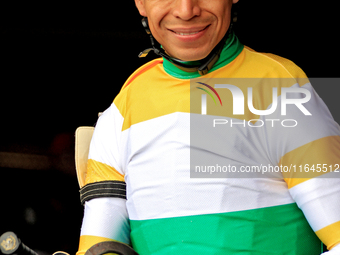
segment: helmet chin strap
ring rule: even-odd
[[[233,23],[231,22],[228,30],[225,35],[222,39],[214,48],[207,57],[198,61],[194,61],[198,64],[188,64],[184,61],[170,56],[166,53],[164,49],[155,46],[155,40],[150,30],[148,25],[148,21],[145,16],[142,20],[143,26],[150,37],[152,48],[146,49],[139,54],[139,58],[144,57],[151,51],[154,51],[154,53],[165,58],[177,67],[182,70],[188,72],[194,72],[198,71],[199,75],[203,75],[207,74],[218,60],[222,51],[224,45],[227,39],[231,33]]]

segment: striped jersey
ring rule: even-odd
[[[114,240],[129,243],[140,255],[190,254],[322,254],[322,241],[330,249],[340,242],[340,181],[336,166],[340,163],[340,146],[339,127],[301,69],[288,60],[272,54],[260,53],[242,45],[233,33],[228,39],[218,61],[209,73],[201,77],[196,73],[183,72],[165,59],[156,59],[142,66],[131,75],[111,105],[98,120],[91,143],[86,184],[110,180],[126,182],[126,200],[119,198],[99,198],[86,202],[78,255],[97,241]],[[243,116],[232,114],[233,99],[230,91],[216,88],[216,81],[226,79],[250,79],[237,86],[246,96],[247,88],[252,87],[253,108],[264,111],[273,108],[273,100],[277,101],[277,111],[267,115],[257,115],[249,110],[246,103]],[[291,104],[287,107],[286,122],[282,122],[282,88],[302,88],[311,95],[308,104],[301,105],[313,115],[309,118],[302,113],[301,109]],[[237,169],[267,169],[269,175],[263,176],[240,175],[228,176],[227,166]],[[214,177],[210,171],[224,168],[224,176]],[[207,99],[207,113],[202,114],[202,97]],[[206,159],[211,163],[209,174],[204,163]],[[230,110],[220,112],[219,103]],[[276,167],[290,171],[268,171]],[[208,84],[215,89],[215,93],[201,83]],[[277,88],[277,93],[272,97],[272,87]],[[270,79],[276,80],[273,84],[265,84]],[[309,175],[297,175],[303,171]],[[203,174],[195,177],[193,173]],[[192,104],[197,98],[198,104]]]

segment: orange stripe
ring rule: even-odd
[[[86,184],[103,181],[110,180],[124,181],[124,176],[117,171],[117,170],[110,166],[92,159],[89,159],[88,162],[87,169],[87,173],[85,182]]]
[[[124,88],[125,88],[136,78],[143,73],[157,65],[163,63],[163,59],[157,59],[155,60],[149,64],[144,67],[141,67],[141,69],[137,70],[136,73],[131,76],[131,77],[126,83],[123,87]]]
[[[340,221],[338,221],[323,228],[315,232],[316,234],[322,242],[326,245],[328,250],[332,249],[335,246],[340,243]]]

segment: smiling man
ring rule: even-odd
[[[149,1],[136,1],[136,4],[142,16],[148,17],[150,28],[154,37],[166,50],[169,55],[187,61],[199,60],[205,58],[222,39],[225,35],[231,23],[231,12],[232,4],[238,2],[238,0],[228,1],[218,1],[214,0],[210,1],[162,1],[153,0]]]
[[[99,118],[91,142],[85,186],[81,191],[81,200],[85,207],[78,254],[80,255],[97,242],[112,240],[129,244],[141,255],[234,254],[266,254],[317,255],[323,253],[321,240],[329,248],[329,254],[340,254],[340,184],[336,167],[340,161],[340,145],[339,126],[335,123],[326,106],[313,90],[303,71],[292,62],[276,55],[256,52],[242,45],[232,29],[231,7],[238,0],[135,0],[139,12],[144,18],[144,25],[151,38],[152,48],[145,50],[140,56],[145,56],[151,50],[162,57],[149,62],[134,72],[126,82],[112,104]],[[191,96],[209,88],[219,97],[221,106],[230,106],[233,101],[220,91],[221,98],[212,86],[206,84],[214,78],[248,78],[261,83],[246,85],[253,87],[254,107],[264,110],[270,107],[272,86],[265,82],[274,80],[278,90],[288,87],[302,87],[310,97],[307,108],[313,115],[313,119],[304,119],[298,108],[289,108],[287,119],[295,117],[299,125],[294,129],[272,128],[273,122],[262,121],[263,126],[254,128],[251,121],[259,116],[245,114],[248,125],[208,132],[207,119],[214,115],[224,116],[226,120],[240,123],[239,117],[231,115],[227,111],[219,113],[209,111],[202,115],[192,107]],[[191,152],[196,152],[199,159],[218,158],[225,165],[243,169],[265,166],[269,169],[284,169],[289,166],[304,166],[315,167],[312,175],[299,177],[295,172],[277,173],[261,178],[190,178],[193,158]],[[207,137],[210,143],[204,144],[190,138],[193,130]],[[199,118],[199,125],[191,125],[194,118]],[[198,84],[206,87],[195,90]],[[317,120],[318,126],[311,121]]]

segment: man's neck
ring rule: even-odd
[[[213,67],[209,72],[209,73],[222,67],[228,64],[234,60],[239,54],[243,49],[243,46],[239,41],[236,35],[232,32],[226,41],[222,50],[220,57],[217,61]],[[169,61],[167,59],[163,58],[163,65],[166,72],[172,76],[182,79],[187,79],[196,78],[201,76],[197,71],[195,72],[189,72],[182,70],[181,69],[177,67]],[[190,65],[191,61],[186,63]]]

